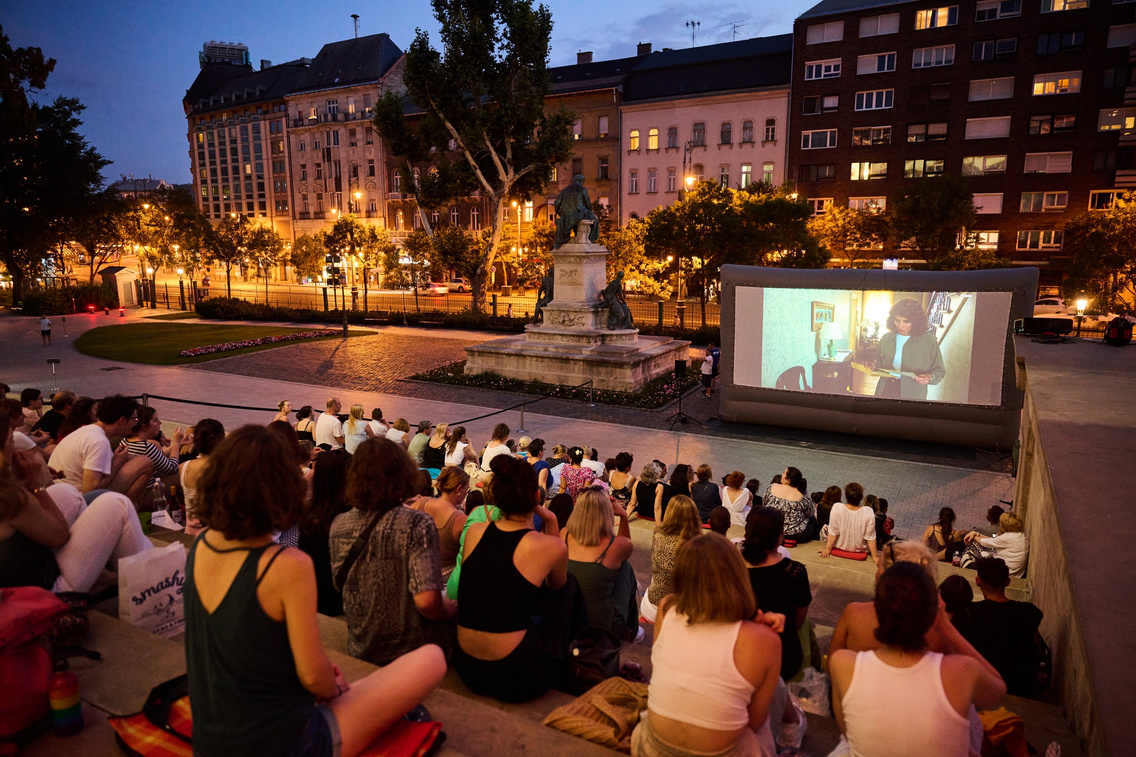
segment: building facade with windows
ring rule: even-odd
[[[951,173],[969,177],[979,215],[977,243],[1021,264],[1037,264],[1052,270],[1042,278],[1060,275],[1064,225],[1078,212],[1106,207],[1118,191],[1135,186],[1136,94],[1127,94],[1132,72],[1131,47],[1136,35],[1132,3],[1107,0],[970,0],[948,5],[911,2],[824,0],[797,19],[794,25],[793,91],[790,106],[789,173],[819,213],[832,204],[881,209],[911,189],[917,179]]]
[[[620,112],[621,207],[620,222],[644,218],[653,210],[676,201],[685,186],[684,177],[715,181],[734,188],[760,181],[778,185],[786,178],[785,138],[792,54],[792,34],[679,50],[666,50],[643,57],[627,77]]]

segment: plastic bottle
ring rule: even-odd
[[[60,659],[55,664],[55,669],[48,688],[53,727],[55,735],[62,738],[72,736],[82,731],[84,727],[79,691],[78,678],[70,671],[66,659]]]
[[[152,511],[167,510],[168,506],[164,490],[164,486],[160,480],[154,483],[152,487]]]

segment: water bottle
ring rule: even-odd
[[[168,506],[166,497],[164,491],[164,487],[161,481],[157,480],[153,484],[151,488],[152,494],[152,509],[156,512],[160,510],[167,510]]]
[[[66,659],[60,659],[55,664],[55,671],[52,676],[48,689],[53,728],[56,736],[62,738],[72,736],[82,731],[84,727],[79,691],[78,678],[70,671]]]

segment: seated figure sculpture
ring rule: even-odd
[[[553,249],[557,249],[568,242],[579,222],[586,219],[593,221],[588,237],[591,242],[596,242],[598,238],[598,219],[593,209],[587,190],[583,185],[584,177],[580,174],[575,174],[571,184],[561,191],[554,202],[554,209],[557,215]]]
[[[622,284],[624,273],[622,269],[598,296],[602,301],[601,307],[607,308],[609,312],[608,317],[608,328],[614,330],[634,328],[632,317],[622,291]]]

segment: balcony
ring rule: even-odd
[[[310,211],[299,211],[296,217],[300,220],[308,220],[312,217]]]

